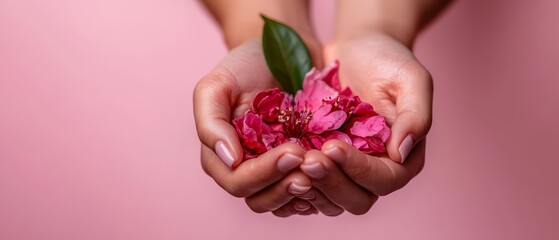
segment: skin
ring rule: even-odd
[[[346,211],[357,215],[367,213],[380,196],[388,194],[404,186],[421,171],[425,160],[425,137],[431,125],[433,84],[430,74],[419,62],[410,50],[418,33],[449,1],[437,0],[352,0],[337,1],[336,38],[323,48],[316,39],[309,17],[307,1],[289,0],[272,0],[264,2],[257,0],[232,1],[222,0],[208,0],[204,2],[222,28],[226,44],[232,50],[217,67],[198,83],[194,92],[194,112],[198,134],[202,143],[202,167],[221,187],[234,196],[245,198],[248,208],[258,213],[270,212],[279,217],[314,214],[320,212],[328,216],[336,216]],[[392,129],[392,134],[387,143],[387,154],[373,156],[365,154],[340,141],[332,140],[326,143],[321,150],[304,151],[299,145],[287,143],[269,151],[259,157],[242,163],[242,148],[230,121],[249,109],[257,92],[277,86],[265,65],[259,39],[262,22],[259,18],[260,12],[289,25],[298,32],[309,47],[314,62],[317,67],[328,64],[335,59],[340,59],[340,80],[343,86],[348,86],[360,97],[374,106],[375,110],[386,117]],[[231,166],[226,165],[215,153],[217,141],[223,141],[233,158]],[[298,166],[283,171],[278,168],[278,160],[288,153],[301,160]],[[400,153],[400,146],[408,134],[412,136],[414,147],[401,164],[406,153]],[[291,184],[295,184],[306,191],[290,191]]]

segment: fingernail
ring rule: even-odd
[[[297,182],[293,182],[289,185],[288,189],[289,193],[293,194],[294,195],[299,195],[304,194],[310,190],[311,186],[305,186],[295,183]]]
[[[402,142],[399,148],[399,151],[402,158],[401,163],[405,163],[404,162],[406,159],[413,146],[413,138],[411,134],[408,134],[404,140]]]
[[[299,211],[300,212],[306,211],[306,210],[310,209],[310,204],[306,202],[296,202],[293,206],[295,210]]]
[[[300,166],[301,168],[305,173],[313,178],[319,179],[325,176],[326,174],[326,170],[323,165],[319,162],[315,162],[317,163],[305,164]]]
[[[224,142],[220,140],[216,143],[215,148],[216,153],[218,156],[227,166],[232,167],[232,166],[234,162],[234,157],[232,153],[227,147]]]
[[[278,160],[277,165],[278,169],[283,172],[287,172],[293,169],[299,165],[303,160],[302,158],[293,154],[289,153],[286,153],[282,155],[282,157]]]
[[[332,160],[336,162],[341,165],[342,165],[346,162],[347,158],[346,155],[340,148],[336,147],[331,147],[333,148],[327,149],[328,150],[324,151],[324,154]]]
[[[314,201],[316,199],[316,195],[312,192],[308,192],[303,194],[297,197],[301,198],[299,199],[303,199],[309,201]]]

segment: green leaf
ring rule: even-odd
[[[264,22],[262,37],[263,52],[269,69],[284,91],[293,94],[302,88],[302,84],[305,74],[312,68],[312,61],[310,57],[308,49],[298,34],[291,28],[281,23],[261,15]]]

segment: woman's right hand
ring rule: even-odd
[[[261,42],[256,39],[240,45],[231,51],[215,69],[199,81],[194,91],[194,113],[198,135],[202,143],[201,160],[203,169],[225,190],[233,196],[245,198],[247,205],[254,211],[259,213],[272,211],[277,216],[285,217],[295,214],[308,214],[317,213],[317,209],[308,201],[294,197],[309,192],[312,186],[311,180],[297,168],[303,161],[305,150],[297,144],[287,143],[270,150],[258,157],[243,162],[243,150],[235,130],[230,121],[240,116],[251,107],[254,96],[259,92],[278,86],[267,68],[261,48]],[[319,193],[312,201],[328,214],[339,210]],[[311,43],[311,51],[320,47]]]

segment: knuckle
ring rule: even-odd
[[[262,162],[260,161],[249,161],[249,167],[248,165],[249,171],[247,172],[250,172],[254,179],[252,180],[259,185],[264,185],[270,181],[270,176],[267,172],[263,171],[259,165],[259,162]]]
[[[414,79],[419,79],[427,81],[432,81],[432,76],[430,72],[420,63],[417,61],[408,61],[402,68],[400,72],[402,74],[405,76],[408,76]]]
[[[211,99],[215,96],[230,95],[232,92],[233,86],[235,86],[235,78],[233,74],[226,70],[222,69],[216,69],[198,81],[193,90],[194,94],[194,102],[196,103],[200,98],[205,99]]]
[[[432,121],[431,117],[427,117],[423,119],[422,122],[423,128],[424,126],[425,136],[431,129],[432,125]]]
[[[375,170],[372,165],[368,160],[365,164],[365,166],[361,165],[363,163],[359,163],[359,165],[356,165],[350,166],[350,168],[346,170],[351,178],[359,182],[366,182],[371,179],[371,172],[374,172]]]
[[[418,126],[418,134],[420,134],[420,138],[426,135],[430,130],[432,126],[432,118],[431,114],[427,114],[420,112],[412,112],[413,116],[416,122],[414,126]]]

